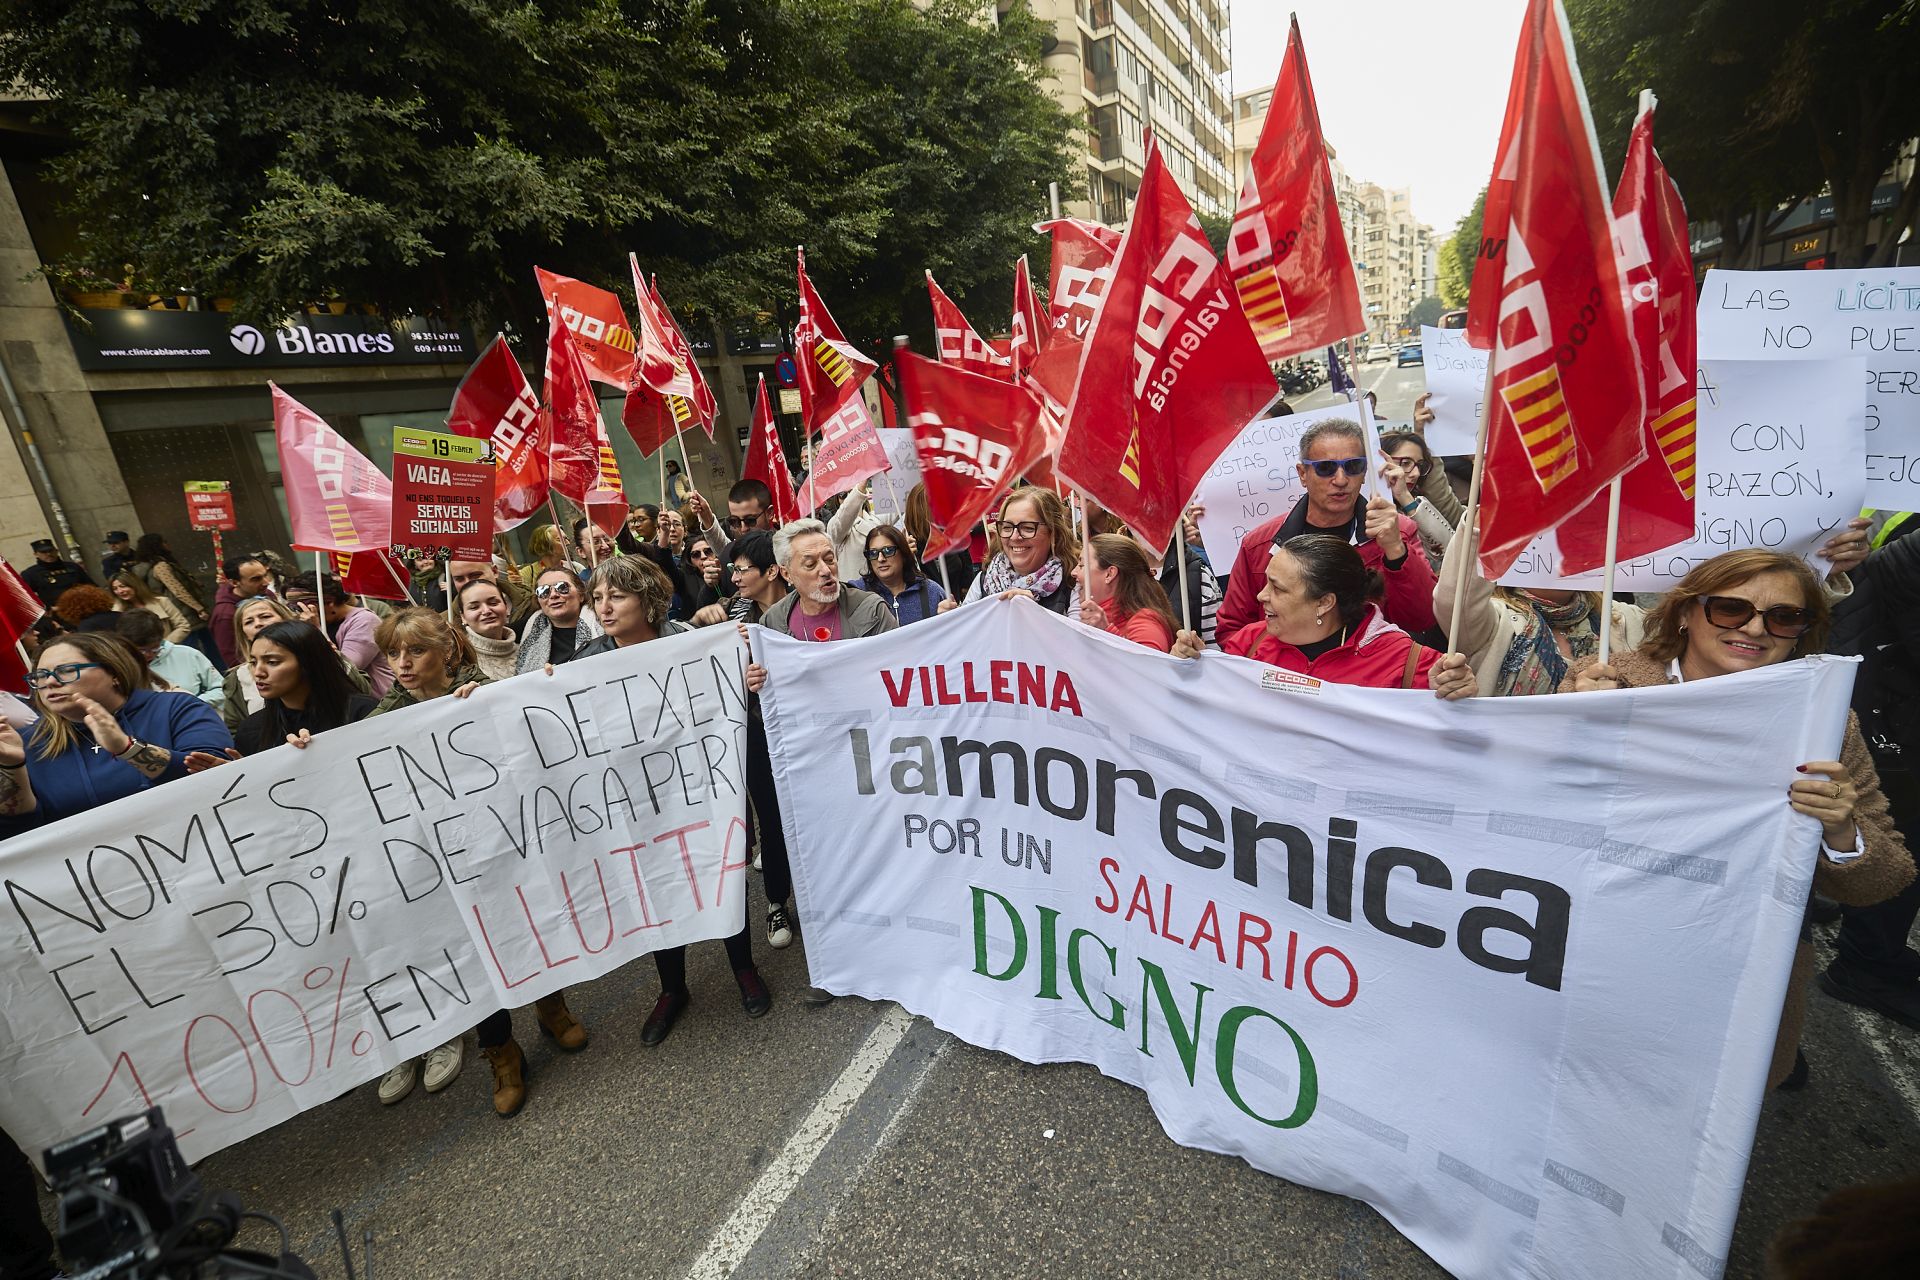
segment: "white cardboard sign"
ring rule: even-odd
[[[1422,348],[1429,409],[1436,415],[1424,432],[1431,452],[1444,456],[1471,456],[1475,450],[1479,420],[1483,407],[1489,352],[1467,345],[1465,330],[1452,330],[1421,326]]]

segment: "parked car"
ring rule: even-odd
[[[1396,367],[1422,366],[1424,362],[1421,344],[1409,344],[1399,350],[1396,359]]]

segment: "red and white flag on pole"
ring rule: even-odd
[[[669,329],[669,333],[677,358],[682,361],[693,384],[692,404],[696,418],[708,439],[712,439],[717,413],[717,401],[677,320],[667,306],[658,288],[657,276],[650,278],[651,296],[657,312]]]
[[[925,274],[933,314],[938,360],[971,373],[1010,380],[1013,373],[1011,359],[999,353],[974,329],[959,308],[937,283],[931,271],[927,270]]]
[[[1654,98],[1649,92],[1643,96],[1613,204],[1616,253],[1626,277],[1641,373],[1646,457],[1622,477],[1617,557],[1623,559],[1650,554],[1691,538],[1695,530],[1695,389],[1697,370],[1696,292],[1686,210],[1681,196],[1653,146]],[[1608,501],[1604,492],[1555,529],[1563,575],[1581,573],[1604,565]]]
[[[786,524],[802,515],[766,386],[765,375],[761,374],[759,380],[742,479],[758,479],[766,484],[772,495],[771,509],[778,524]]]
[[[689,428],[701,425],[691,358],[680,356],[677,330],[656,299],[633,254],[629,255],[639,320],[633,372],[622,411],[622,421],[643,455],[653,455],[668,441]]]
[[[392,489],[390,479],[315,413],[270,382],[274,411],[274,425],[281,475],[293,533],[294,550],[356,552],[388,548]]]
[[[1009,356],[1014,378],[1022,382],[1027,378],[1050,333],[1031,282],[1026,254],[1017,261],[1014,287]]]
[[[1058,487],[1051,460],[1057,456],[1064,437],[1064,421],[1079,371],[1083,346],[1112,275],[1114,255],[1121,242],[1120,234],[1102,225],[1075,218],[1062,218],[1034,225],[1051,237],[1050,288],[1046,339],[1040,343],[1028,375],[1029,384],[1043,396],[1043,424],[1049,439],[1046,455],[1032,471],[1034,482],[1050,487]]]
[[[409,599],[409,566],[388,551],[383,550],[354,553],[329,552],[329,569],[347,593],[395,601]]]
[[[972,528],[1045,450],[1045,438],[1040,421],[1041,403],[1028,388],[900,351],[895,365],[908,425],[912,429],[934,530],[921,556],[930,560],[968,544]]]
[[[1245,313],[1268,361],[1277,361],[1342,340],[1366,329],[1360,293],[1342,224],[1297,18],[1291,22],[1288,43],[1258,142],[1252,154],[1227,243],[1228,266]]]
[[[796,360],[803,422],[808,435],[826,430],[828,425],[850,401],[859,401],[859,387],[872,375],[878,365],[848,342],[814,289],[807,274],[803,248],[797,258],[799,317],[795,332]],[[861,415],[872,431],[871,418],[862,407]]]
[[[848,491],[870,477],[891,469],[891,463],[872,417],[863,399],[857,394],[846,401],[824,424],[819,438],[812,444],[812,463],[798,496],[803,512],[812,513],[834,495]]]
[[[1058,459],[1058,471],[1084,493],[1093,496],[1153,546],[1165,546],[1203,475],[1239,432],[1275,400],[1280,390],[1238,301],[1224,265],[1216,258],[1190,205],[1169,172],[1154,139],[1148,138],[1146,165],[1137,200],[1084,351]]]
[[[569,330],[561,325],[550,325],[544,376],[550,435],[549,475],[552,490],[582,508],[595,526],[610,534],[617,530],[627,514],[619,470],[584,362]]]
[[[499,534],[513,529],[544,507],[548,500],[548,420],[540,413],[538,398],[503,336],[498,336],[464,376],[453,397],[447,423],[450,431],[466,437],[490,440],[495,458],[496,476],[493,532]]]
[[[1485,208],[1485,230],[1470,297],[1468,341],[1491,344],[1491,383],[1479,525],[1481,574],[1498,580],[1533,538],[1566,519],[1644,457],[1640,363],[1631,330],[1600,159],[1564,15],[1557,0],[1531,0],[1519,46],[1505,119]]]
[[[611,291],[535,267],[536,278],[542,297],[546,300],[550,326],[558,319],[573,333],[591,378],[625,390],[632,376],[636,338],[627,321],[619,299]]]

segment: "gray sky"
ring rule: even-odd
[[[1440,233],[1450,233],[1489,177],[1526,0],[1291,0],[1231,0],[1234,91],[1273,83],[1286,47],[1289,8],[1298,15],[1325,136],[1350,175],[1387,187],[1411,187],[1414,215]]]

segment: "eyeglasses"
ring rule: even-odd
[[[869,561],[880,559],[891,559],[899,555],[899,549],[890,545],[867,549],[864,557]]]
[[[758,571],[758,566],[748,563],[735,562],[732,567],[734,573],[738,578],[749,574]]]
[[[1331,478],[1341,471],[1352,478],[1363,475],[1368,467],[1367,459],[1362,456],[1342,459],[1316,460],[1305,462],[1319,478]]]
[[[997,526],[997,532],[1002,539],[1010,539],[1016,536],[1023,540],[1029,540],[1035,537],[1044,526],[1039,522],[1032,521],[1014,522],[1002,521]]]
[[[1424,470],[1425,462],[1422,458],[1416,456],[1412,457],[1396,457],[1392,460],[1404,470],[1416,474]]]
[[[574,585],[570,582],[560,582],[540,585],[535,592],[537,598],[544,600],[551,596],[562,597],[572,594],[574,590]]]
[[[723,523],[727,530],[736,532],[751,527],[757,527],[761,519],[761,515],[757,514],[750,517],[728,516]]]
[[[718,558],[716,553],[710,549],[700,549],[689,552],[690,558],[697,560],[705,560]]]
[[[1731,630],[1744,627],[1758,612],[1762,618],[1766,633],[1776,638],[1797,640],[1813,626],[1810,612],[1803,607],[1776,605],[1760,610],[1751,602],[1742,598],[1725,596],[1707,596],[1699,598],[1707,621],[1718,628]]]
[[[75,683],[79,677],[79,673],[88,669],[102,668],[103,664],[94,662],[64,664],[48,669],[35,669],[26,673],[26,680],[29,688],[39,688],[48,684],[64,686]]]

